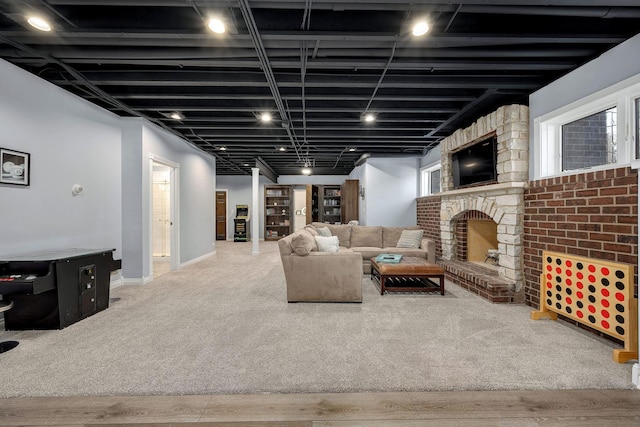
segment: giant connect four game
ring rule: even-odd
[[[634,277],[633,266],[629,265],[553,252],[543,252],[542,271],[540,282],[540,310],[531,313],[531,318],[535,320],[543,318],[557,319],[557,313],[625,342],[624,349],[616,349],[613,353],[613,360],[621,364],[638,356],[637,314],[637,300],[634,296]]]

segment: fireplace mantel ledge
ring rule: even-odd
[[[475,193],[494,193],[503,191],[511,189],[526,189],[528,186],[528,182],[509,182],[505,183],[501,183],[479,186],[453,190],[446,191],[436,194],[442,197],[458,196],[463,195]]]

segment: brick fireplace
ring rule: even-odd
[[[445,268],[449,280],[493,302],[522,302],[524,298],[523,245],[524,223],[524,192],[528,185],[529,115],[527,106],[509,105],[479,119],[468,128],[459,130],[441,142],[441,161],[442,191],[440,195],[440,223],[441,263]],[[452,153],[470,145],[493,133],[497,136],[497,182],[465,188],[454,189],[453,178]],[[469,232],[469,220],[494,221],[497,247],[492,253],[497,257],[486,263],[468,259],[469,248],[466,240]],[[490,224],[480,225],[481,229],[491,229]]]

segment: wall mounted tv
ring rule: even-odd
[[[485,183],[497,182],[496,160],[497,140],[495,135],[491,136],[452,154],[452,164],[454,188],[458,188],[472,186]]]

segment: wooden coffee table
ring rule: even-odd
[[[435,264],[429,263],[426,259],[417,257],[403,257],[400,263],[396,264],[390,263],[376,262],[375,258],[371,258],[371,265],[372,269],[371,276],[372,280],[378,284],[380,288],[381,296],[386,292],[427,292],[440,291],[441,295],[445,295],[445,282],[444,284],[445,273],[443,268]],[[431,280],[429,278],[435,278],[439,279],[439,285]]]

